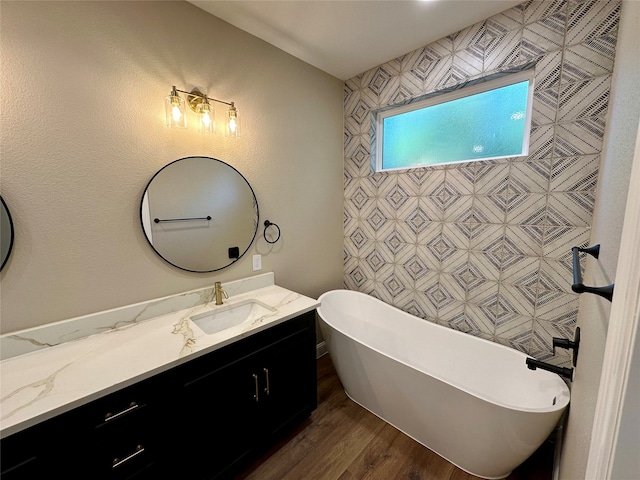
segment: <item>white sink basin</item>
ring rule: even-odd
[[[189,317],[193,322],[207,334],[214,334],[232,327],[245,323],[251,323],[265,316],[275,313],[277,310],[255,299],[248,299],[229,305],[220,307],[213,310]]]

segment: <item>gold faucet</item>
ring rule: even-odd
[[[226,291],[222,288],[221,283],[222,282],[215,282],[214,286],[215,294],[215,305],[222,305],[223,303],[222,298],[223,294],[225,298],[228,299],[228,295]]]

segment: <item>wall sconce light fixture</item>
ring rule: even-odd
[[[196,90],[189,92],[177,89],[174,85],[171,91],[165,99],[166,124],[170,127],[186,128],[186,117],[185,102],[197,114],[198,122],[198,129],[200,133],[215,133],[216,128],[215,111],[213,102],[224,104],[228,106],[225,117],[225,136],[236,138],[240,135],[240,126],[238,112],[235,106],[234,102],[227,102],[212,98]],[[186,94],[186,102],[178,93]]]

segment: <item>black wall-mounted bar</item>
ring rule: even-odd
[[[206,217],[196,217],[188,218],[166,219],[161,219],[155,218],[154,221],[155,223],[168,222],[191,221],[200,220],[206,220],[208,221],[212,219],[211,215]]]
[[[585,286],[582,282],[582,277],[579,254],[581,252],[587,253],[597,259],[599,256],[600,245],[598,244],[588,248],[572,247],[573,259],[573,284],[571,288],[574,292],[579,294],[584,293],[591,293],[605,298],[612,302],[614,284],[602,287],[597,287]]]

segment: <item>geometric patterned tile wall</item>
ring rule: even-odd
[[[577,295],[572,292],[571,246],[588,244],[614,59],[620,1],[547,0],[527,2],[345,81],[344,262],[344,288],[365,292],[421,318],[497,342],[557,364],[569,363],[563,350],[554,359],[551,354],[552,336],[573,338],[578,306]],[[371,168],[371,111],[530,62],[535,62],[535,87],[529,157],[412,169],[400,172],[374,173]]]

